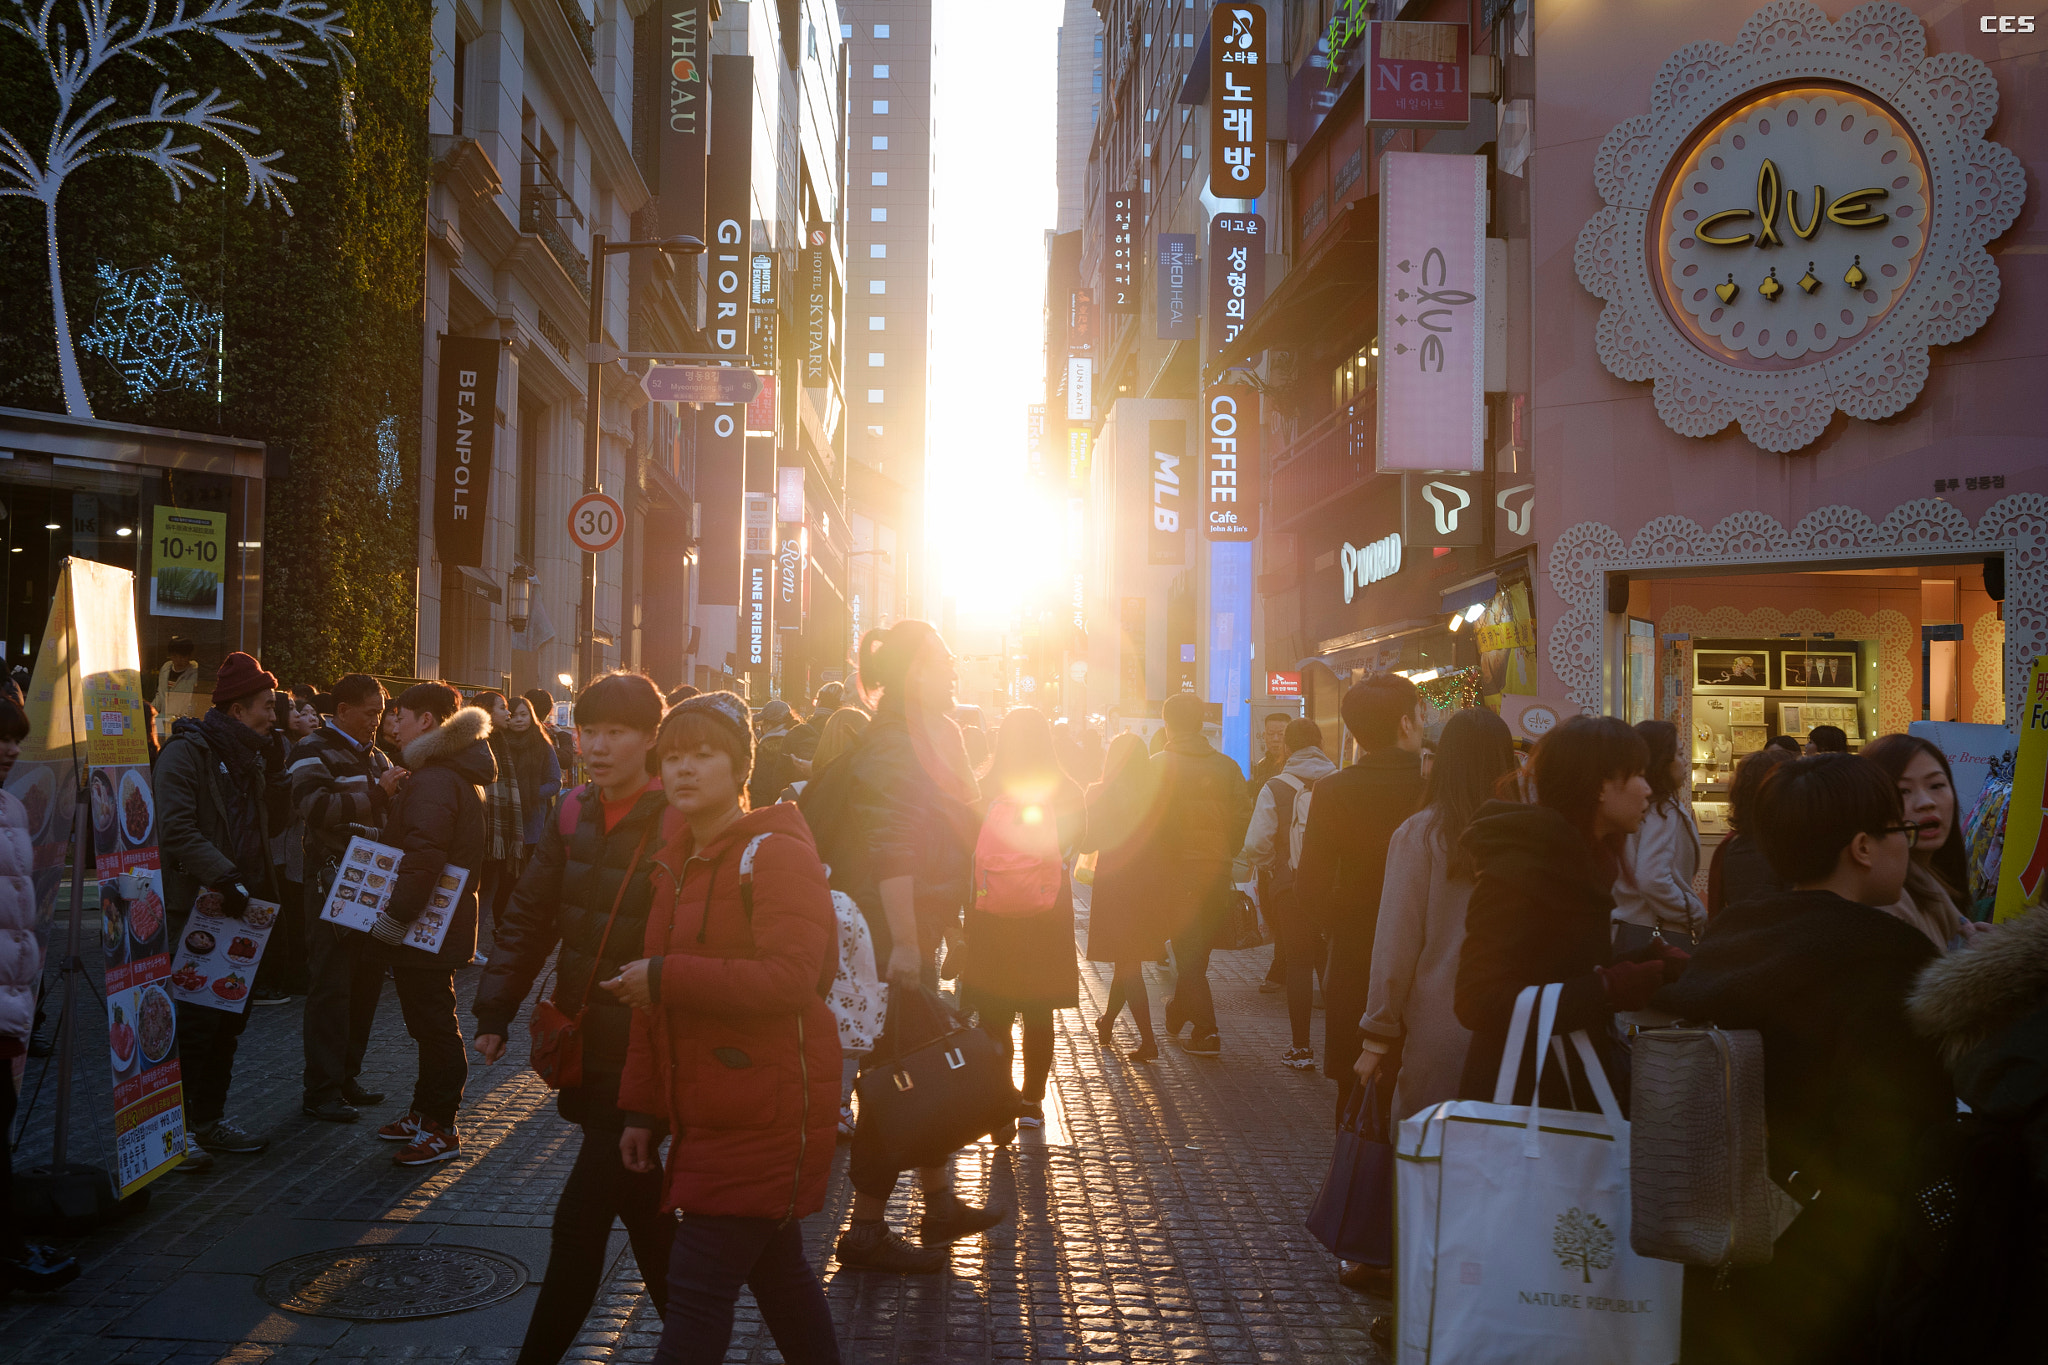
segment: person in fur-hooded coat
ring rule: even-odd
[[[1922,971],[1909,1001],[1909,1015],[1919,1032],[1937,1042],[1967,1111],[1938,1158],[1952,1197],[1949,1220],[1919,1239],[1901,1273],[1889,1357],[1900,1362],[1938,1359],[2008,1361],[2039,1358],[2044,1324],[2040,1305],[2048,1301],[2048,914],[2037,910],[1984,932],[1970,947],[1940,958]]]

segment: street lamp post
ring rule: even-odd
[[[599,427],[603,363],[597,358],[604,336],[606,260],[609,255],[639,249],[656,249],[671,255],[692,256],[706,251],[704,241],[692,236],[676,236],[658,240],[632,240],[610,243],[604,234],[591,235],[589,339],[591,350],[588,358],[584,434],[584,489],[586,493],[602,492]],[[598,574],[597,555],[584,552],[581,601],[582,648],[582,683],[586,685],[599,673],[602,656],[595,623]]]

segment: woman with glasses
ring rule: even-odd
[[[1877,1308],[1914,1188],[1922,1138],[1954,1119],[1954,1094],[1934,1044],[1911,1027],[1905,1005],[1915,977],[1941,951],[1925,934],[1887,911],[1905,889],[1921,827],[1903,814],[1896,784],[1883,767],[1861,756],[1817,755],[1782,764],[1767,776],[1758,795],[1757,839],[1790,891],[1731,905],[1720,914],[1680,980],[1657,993],[1652,1004],[1679,1016],[1763,1036],[1769,1175],[1805,1206],[1776,1242],[1770,1263],[1722,1270],[1686,1270],[1682,1355],[1687,1362],[1816,1365],[1881,1359]]]

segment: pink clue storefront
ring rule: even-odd
[[[2048,34],[1981,33],[1975,8],[1874,4],[1830,14],[1797,0],[1767,6],[1536,2],[1531,403],[1545,653],[1541,691],[1560,710],[1672,718],[1690,733],[1704,802],[1739,757],[1777,736],[1839,723],[1857,743],[1923,718],[2006,723],[2032,658],[2048,649],[2048,238],[2030,181],[2048,170],[2048,109],[2017,100],[2048,68]]]

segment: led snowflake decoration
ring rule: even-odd
[[[207,387],[202,357],[222,321],[221,313],[209,311],[185,293],[183,281],[168,255],[138,271],[122,271],[102,263],[95,273],[105,292],[98,318],[79,341],[84,349],[108,361],[121,371],[131,400],[140,400],[164,389],[180,387],[203,391]]]
[[[1905,5],[1884,0],[1863,4],[1833,23],[1809,0],[1776,0],[1751,16],[1732,44],[1693,42],[1666,60],[1651,89],[1650,113],[1626,120],[1609,133],[1593,161],[1594,182],[1606,206],[1585,224],[1574,258],[1582,286],[1605,302],[1595,337],[1601,362],[1623,381],[1653,381],[1657,413],[1678,434],[1704,438],[1734,422],[1761,449],[1788,454],[1817,440],[1837,410],[1864,421],[1892,417],[1919,395],[1929,372],[1929,347],[1960,342],[1986,323],[1999,297],[1999,271],[1985,246],[2012,225],[2025,199],[2027,174],[2015,153],[1985,137],[1999,105],[1998,83],[1985,63],[1963,52],[1928,55],[1924,22]],[[1813,176],[1779,180],[1819,139],[1840,138],[1846,128],[1855,135],[1823,158],[1837,176],[1863,173],[1870,159],[1882,163],[1881,176],[1836,181],[1824,223]],[[1750,160],[1770,148],[1761,172],[1736,154],[1747,145]]]

